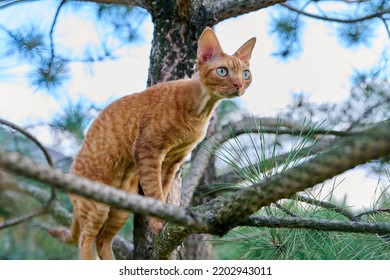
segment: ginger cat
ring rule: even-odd
[[[248,62],[257,39],[252,38],[240,47],[232,56],[224,53],[215,34],[210,28],[206,28],[199,38],[197,54],[197,64],[198,72],[190,79],[184,79],[157,84],[140,93],[126,96],[114,102],[103,110],[93,123],[73,164],[71,173],[101,182],[132,193],[138,193],[138,180],[145,195],[165,202],[175,174],[186,157],[204,136],[213,111],[221,99],[241,96],[252,80]],[[95,243],[99,259],[114,259],[111,247],[112,239],[125,223],[129,215],[127,211],[119,210],[101,203],[71,194],[74,211],[71,229],[58,229],[51,232],[53,236],[60,237],[67,243],[79,243],[79,259],[95,259],[93,248]],[[148,222],[156,234],[163,228],[163,221],[157,218],[151,217]]]

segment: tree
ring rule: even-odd
[[[139,215],[135,219],[134,258],[171,258],[174,251],[190,233],[208,233],[222,236],[238,225],[279,227],[293,224],[295,228],[315,224],[313,220],[306,221],[301,218],[294,217],[288,220],[271,220],[251,215],[260,209],[273,203],[282,209],[282,205],[277,203],[280,199],[289,197],[353,167],[371,160],[383,158],[389,154],[389,116],[385,113],[368,125],[359,117],[354,119],[356,129],[346,130],[323,130],[312,125],[301,125],[299,121],[292,122],[263,119],[246,118],[217,130],[218,122],[214,122],[209,130],[209,138],[201,144],[215,153],[199,147],[193,154],[182,183],[179,173],[174,185],[170,206],[143,198],[130,196],[101,185],[63,174],[46,166],[38,165],[15,154],[0,150],[0,165],[5,169],[67,191],[72,191],[141,214],[156,215],[169,221],[163,231],[156,237],[149,235],[145,222]],[[134,26],[130,19],[134,19],[134,13],[140,13],[135,7],[139,7],[151,14],[154,30],[147,85],[192,75],[194,71],[197,38],[206,26],[212,26],[227,19],[281,3],[279,15],[272,23],[273,34],[280,43],[275,55],[285,59],[299,54],[302,49],[300,41],[304,16],[339,24],[339,35],[347,46],[368,43],[374,27],[380,23],[384,25],[388,33],[388,25],[390,9],[386,1],[342,1],[347,9],[342,13],[329,11],[325,1],[309,1],[301,8],[299,1],[286,4],[284,0],[254,1],[141,1],[101,0],[95,1],[99,18],[109,22],[118,42],[134,40]],[[252,133],[290,134],[294,131],[300,131],[299,137],[306,135],[300,147],[284,155],[269,157],[259,156],[255,162],[256,168],[237,163],[237,159],[230,161],[235,170],[235,174],[243,175],[239,180],[249,180],[254,173],[266,173],[282,163],[287,165],[284,171],[260,180],[251,182],[251,186],[234,193],[224,194],[215,198],[205,195],[210,190],[195,187],[215,181],[227,183],[238,180],[229,173],[218,179],[212,171],[214,156],[233,136]],[[58,53],[55,42],[55,28],[64,5],[76,5],[71,1],[58,1],[58,7],[48,32],[48,40],[35,28],[24,30],[11,30],[5,26],[0,26],[8,35],[13,45],[11,51],[30,61],[36,70],[32,76],[33,85],[52,91],[66,82],[68,65],[74,60],[88,62],[112,58],[116,50],[102,42],[97,54],[77,58],[64,56]],[[21,219],[5,221],[4,227],[48,212],[64,224],[69,224],[69,213],[62,208],[53,188],[50,192],[43,193],[32,186],[19,181],[2,171],[0,175],[2,189],[10,189],[28,193],[45,204],[42,209]],[[359,215],[343,211],[344,215],[352,221],[339,223],[326,221],[317,228],[325,230],[333,230],[384,233],[389,233],[389,224],[368,223],[361,220]],[[114,243],[127,246],[115,246],[117,254],[127,258],[132,247],[119,237]],[[186,258],[198,258],[206,256],[195,255],[197,243],[192,240],[186,242]],[[286,159],[292,156],[298,159],[310,156],[315,158],[292,167],[288,165]],[[86,127],[83,118],[69,120],[80,139],[80,127]],[[388,87],[377,91],[383,93],[381,99],[370,107],[371,111],[388,98]],[[30,1],[0,1],[0,9],[21,3]],[[24,130],[3,120],[1,123],[26,134]],[[39,149],[48,154],[47,159],[54,157],[40,144]],[[57,129],[63,125],[57,121]],[[332,204],[334,209],[343,209]],[[191,236],[198,239],[201,235]],[[319,13],[311,12],[315,8]],[[246,155],[240,150],[239,155]]]

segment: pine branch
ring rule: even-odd
[[[13,153],[0,149],[0,166],[24,176],[32,178],[68,191],[83,196],[111,205],[117,208],[124,209],[140,214],[160,217],[178,225],[168,224],[160,234],[162,238],[156,238],[154,245],[156,251],[154,255],[156,258],[169,255],[172,248],[176,248],[189,233],[202,232],[223,235],[242,221],[262,207],[283,198],[287,198],[296,193],[319,183],[365,162],[385,156],[390,153],[390,120],[379,124],[361,133],[347,137],[336,147],[327,151],[304,163],[294,167],[280,174],[272,176],[265,182],[248,187],[227,198],[221,199],[215,199],[207,204],[187,209],[168,204],[146,197],[126,193],[108,186],[69,174],[64,174],[50,167],[36,164],[29,159]]]
[[[254,185],[236,193],[233,198],[226,202],[223,207],[218,212],[217,219],[220,224],[216,226],[215,231],[222,230],[222,234],[232,227],[239,221],[244,219],[262,207],[267,205],[280,199],[289,197],[294,194],[320,183],[356,166],[364,163],[370,160],[388,155],[390,152],[390,121],[386,121],[366,131],[344,139],[334,148],[324,152],[314,158],[284,172],[273,176],[264,182]]]
[[[37,138],[27,131],[19,126],[13,123],[8,121],[1,118],[0,119],[0,124],[2,124],[11,128],[17,131],[29,139],[34,143],[35,143],[37,147],[41,150],[44,155],[46,159],[48,164],[53,167],[54,167],[53,161],[48,151],[44,146]]]
[[[54,41],[53,37],[54,31],[58,18],[60,12],[62,8],[66,2],[68,0],[62,0],[57,9],[51,26],[49,34],[50,45],[51,57],[51,61],[54,59],[55,55],[54,45]]]
[[[28,195],[32,197],[44,205],[45,214],[46,213],[50,214],[55,220],[63,226],[69,227],[71,223],[72,218],[72,214],[62,206],[58,200],[52,200],[50,204],[46,204],[50,199],[50,193],[40,188],[33,185],[19,183],[10,176],[4,172],[0,171],[0,186],[2,189],[16,191]],[[113,241],[113,250],[117,259],[127,260],[129,259],[133,259],[133,253],[134,249],[133,245],[126,240],[122,237],[117,234]]]
[[[312,198],[299,195],[296,195],[295,198],[299,201],[303,202],[317,206],[319,206],[323,208],[331,210],[344,216],[350,220],[353,221],[360,221],[361,219],[353,214],[353,213],[344,208],[338,206],[328,202],[317,200]]]
[[[252,226],[259,227],[280,228],[303,229],[330,231],[348,232],[361,233],[384,234],[390,234],[390,223],[374,223],[351,221],[327,220],[322,220],[310,218],[300,218],[294,217],[286,218],[276,217],[256,216],[252,216],[240,224],[242,226]]]
[[[386,14],[390,13],[390,9],[387,9],[370,14],[361,17],[353,18],[339,18],[324,16],[319,15],[310,13],[292,6],[287,4],[282,3],[281,5],[286,8],[301,15],[320,20],[347,24],[352,24],[372,19],[377,18],[382,18]]]
[[[6,125],[7,126],[17,131],[29,139],[38,146],[38,147],[43,153],[48,163],[51,167],[54,167],[54,164],[52,158],[50,154],[46,148],[37,138],[27,131],[17,125],[5,120],[0,118],[0,124]],[[51,189],[51,198],[50,200],[55,200],[56,196],[55,188],[53,186]]]
[[[208,204],[191,208],[194,213],[207,213],[208,223],[208,227],[205,227],[206,232],[217,234],[221,236],[225,234],[231,229],[238,225],[250,215],[254,213],[262,207],[277,201],[282,198],[287,198],[296,193],[304,190],[333,177],[365,162],[388,155],[390,152],[390,121],[386,121],[375,126],[360,133],[351,135],[340,142],[337,146],[326,151],[314,158],[306,162],[292,168],[280,174],[274,175],[264,182],[247,187],[228,198],[223,199],[219,198],[213,200]],[[170,252],[175,246],[179,246],[184,237],[188,235],[188,228],[173,226],[171,230],[170,223],[163,231],[165,236],[163,244],[169,247],[160,246],[160,239],[155,239],[155,257],[161,256],[168,257]],[[174,236],[170,233],[174,232]]]
[[[24,222],[32,219],[38,216],[40,216],[44,214],[47,214],[47,212],[45,208],[43,208],[38,210],[21,216],[7,220],[1,223],[0,224],[0,230],[17,225]]]
[[[34,163],[32,160],[17,153],[9,152],[0,148],[0,166],[28,178],[32,178],[39,181],[62,189],[66,191],[105,203],[117,208],[131,211],[135,213],[150,216],[154,216],[193,228],[198,228],[200,224],[198,220],[194,218],[190,212],[183,208],[180,208],[151,198],[129,193],[98,182],[96,182],[71,174],[65,174],[58,170],[47,166]]]
[[[319,153],[335,145],[339,140],[337,139],[330,139],[328,140],[320,140],[316,142],[313,146],[305,148],[300,149],[295,155],[295,159],[311,156]],[[240,183],[243,179],[238,175],[242,172],[246,172],[246,170],[253,170],[254,167],[261,165],[261,162],[258,162],[251,165],[242,168],[242,171],[237,172],[233,171],[227,173],[220,176],[216,178],[214,183],[220,182],[229,183]],[[272,158],[267,159],[268,163],[267,167],[270,169],[281,165],[285,163],[287,158],[291,155],[291,152],[287,152],[279,155]]]
[[[361,219],[362,216],[378,214],[385,213],[390,213],[390,208],[379,208],[381,209],[376,209],[370,210],[360,213],[356,215],[356,218]]]
[[[191,165],[189,170],[183,180],[182,197],[181,202],[183,206],[189,206],[191,200],[196,186],[198,186],[202,177],[205,173],[213,154],[209,151],[216,150],[220,145],[236,136],[249,133],[256,133],[289,134],[299,131],[302,136],[311,132],[312,132],[312,128],[300,124],[277,118],[259,118],[247,117],[242,120],[228,124],[219,131],[215,132],[211,137],[207,138],[200,144],[201,148],[195,151],[191,161]],[[351,134],[347,132],[328,130],[323,130],[315,129],[315,135],[323,134],[340,135],[344,136]],[[228,182],[233,182],[236,178],[235,174],[228,174],[229,178],[225,178],[217,181]],[[283,155],[281,155],[280,160],[284,159]],[[312,151],[316,151],[315,147]]]

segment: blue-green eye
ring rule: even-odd
[[[227,76],[228,72],[227,68],[225,67],[218,67],[216,70],[218,75],[222,77],[223,77]]]
[[[242,75],[242,76],[244,80],[248,80],[250,78],[251,74],[249,70],[245,70]]]

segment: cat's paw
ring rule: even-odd
[[[61,227],[62,228],[56,228],[49,231],[49,234],[53,237],[63,239],[61,240],[66,241],[69,237],[71,233],[69,229]]]
[[[152,229],[155,234],[158,234],[161,230],[163,227],[165,223],[165,221],[159,218],[154,217],[150,217],[149,220],[149,225]]]

